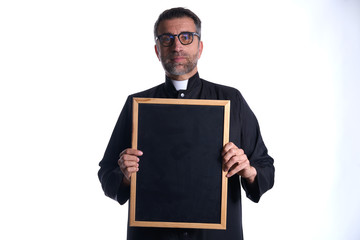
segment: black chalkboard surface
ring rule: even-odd
[[[220,100],[157,99],[150,98],[133,98],[133,138],[132,147],[143,151],[139,165],[139,172],[131,176],[130,217],[130,226],[156,227],[193,228],[226,229],[226,212],[227,180],[222,169],[221,154],[222,146],[228,142],[230,101]]]

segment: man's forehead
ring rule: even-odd
[[[176,34],[185,31],[196,32],[196,27],[194,22],[192,18],[187,17],[183,17],[181,18],[175,18],[161,21],[158,28],[158,33],[160,34],[167,33],[171,33]]]

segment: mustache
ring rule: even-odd
[[[178,57],[188,57],[189,55],[187,53],[183,52],[174,52],[168,55],[169,58]]]

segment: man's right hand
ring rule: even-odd
[[[131,174],[137,172],[139,169],[139,159],[138,157],[143,155],[143,152],[135,149],[132,149],[128,148],[121,152],[119,156],[118,164],[124,176],[123,181],[124,185],[128,185],[130,184],[130,180]]]

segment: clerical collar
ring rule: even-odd
[[[182,90],[187,90],[188,80],[188,79],[186,80],[171,80],[174,86],[177,91]]]

